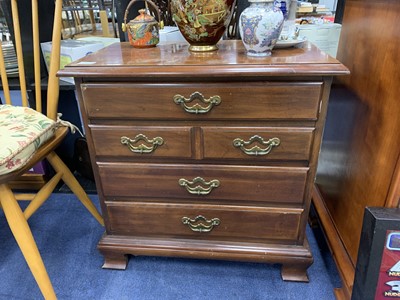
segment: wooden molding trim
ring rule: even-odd
[[[338,299],[350,299],[352,291],[355,272],[355,267],[352,263],[350,258],[342,242],[339,234],[335,226],[332,218],[327,208],[326,207],[322,196],[317,185],[314,184],[312,195],[312,203],[313,203],[324,233],[329,247],[335,262],[342,281],[342,288],[335,289],[335,294]]]

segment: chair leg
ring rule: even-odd
[[[24,213],[25,218],[28,220],[44,202],[48,199],[50,195],[54,190],[56,186],[61,179],[62,178],[62,174],[61,173],[57,173],[41,188],[30,202],[30,204],[25,208]]]
[[[45,267],[36,244],[31,231],[22,211],[10,188],[4,184],[0,184],[0,202],[3,208],[9,226],[34,277],[45,299],[57,299],[52,285]]]
[[[51,152],[47,157],[47,159],[55,170],[59,172],[63,173],[62,179],[64,182],[72,191],[100,224],[104,226],[104,222],[102,217],[99,213],[94,205],[75,177],[64,163],[58,156],[55,152]]]

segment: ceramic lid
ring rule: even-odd
[[[135,24],[140,23],[145,23],[156,22],[156,19],[152,16],[148,14],[146,14],[146,9],[141,9],[137,12],[139,12],[139,16],[138,16],[134,19],[129,22],[131,25],[131,23]]]

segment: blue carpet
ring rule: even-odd
[[[32,230],[57,295],[59,299],[102,299],[106,300],[143,299],[268,299],[278,299],[326,300],[335,299],[331,277],[322,257],[312,231],[308,226],[307,233],[314,257],[314,264],[308,270],[310,283],[285,282],[280,279],[280,266],[267,264],[154,257],[139,257],[131,258],[127,270],[123,271],[101,269],[103,259],[96,247],[104,229],[93,219],[72,194],[53,194],[51,198],[45,203],[29,221]],[[0,299],[42,299],[41,294],[9,229],[3,213],[0,209]],[[98,199],[96,195],[89,196],[98,204]]]

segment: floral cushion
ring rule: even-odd
[[[30,108],[7,105],[0,105],[0,175],[9,173],[23,167],[31,158],[39,147],[51,138],[55,134],[55,130],[57,123],[44,115]]]

